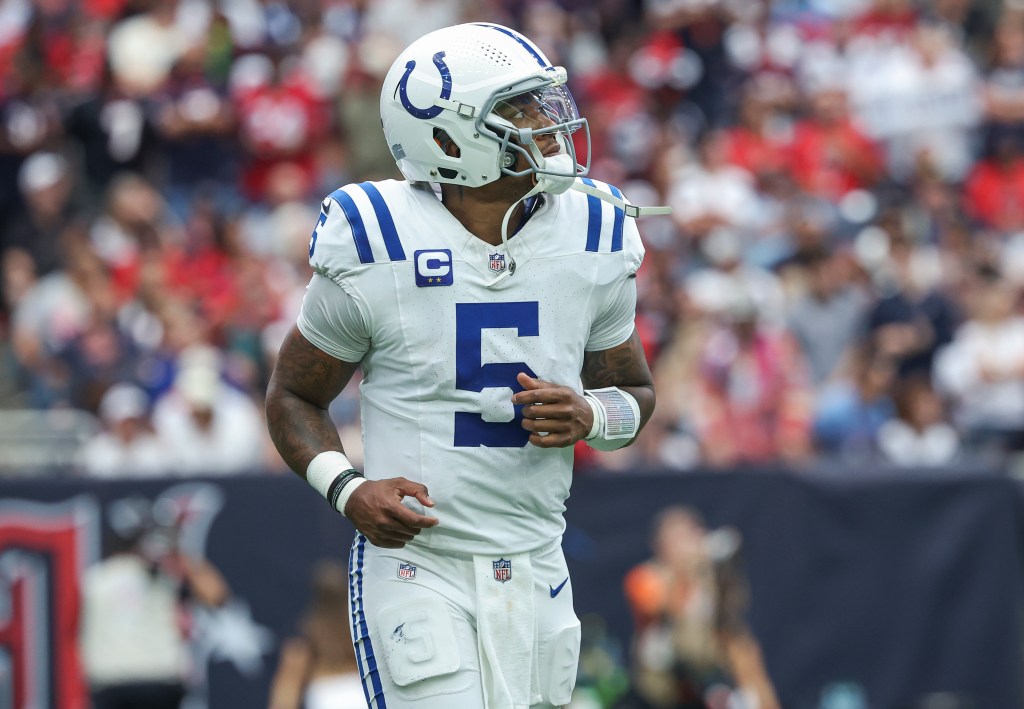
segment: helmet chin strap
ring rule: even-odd
[[[490,283],[493,284],[507,277],[514,275],[516,268],[516,264],[514,256],[512,255],[508,246],[508,227],[510,219],[517,206],[522,202],[538,194],[543,191],[541,183],[538,181],[532,189],[512,204],[506,212],[503,218],[501,228],[501,233],[502,245],[509,257],[509,266]]]
[[[596,197],[624,211],[625,215],[634,218],[657,215],[666,215],[672,213],[672,208],[668,206],[642,207],[630,204],[615,195],[583,182],[575,176],[575,160],[566,152],[563,144],[563,152],[545,158],[534,142],[529,148],[539,166],[544,169],[551,169],[561,174],[534,173],[535,183],[533,188],[511,205],[503,217],[501,228],[502,246],[508,254],[508,227],[512,214],[520,203],[540,193],[561,194],[571,189]],[[509,267],[490,283],[496,283],[504,278],[514,275],[516,267],[514,256],[509,252]],[[557,137],[561,145],[561,136]]]
[[[577,179],[571,186],[571,189],[590,195],[609,203],[618,208],[623,210],[626,216],[633,218],[648,216],[671,214],[672,208],[668,206],[644,207],[633,205],[614,195],[587,184]]]
[[[566,153],[561,142],[561,136],[555,137],[563,148],[563,152],[549,157],[545,158],[535,143],[529,144],[529,149],[538,165],[544,169],[555,169],[563,174],[557,175],[538,173],[534,174],[535,183],[533,188],[512,204],[505,213],[502,221],[501,230],[502,246],[509,254],[510,262],[507,269],[500,274],[492,283],[496,283],[503,278],[514,275],[516,267],[514,256],[509,252],[508,243],[508,228],[510,219],[516,208],[520,203],[543,192],[551,194],[560,194],[571,188],[574,181],[575,163],[571,156]]]

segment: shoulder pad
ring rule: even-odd
[[[309,262],[315,271],[330,278],[335,279],[358,268],[374,264],[407,260],[389,205],[373,182],[365,182],[339,188],[323,200],[319,217],[310,241]]]
[[[632,274],[638,270],[643,260],[644,250],[636,224],[635,219],[627,219],[624,210],[591,195],[586,195],[587,207],[587,218],[586,251],[597,253],[621,253],[625,258],[627,273]],[[628,202],[620,190],[612,185],[588,178],[582,178],[583,183],[609,192],[615,196]]]

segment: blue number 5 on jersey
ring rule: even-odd
[[[518,337],[535,337],[539,335],[539,314],[537,301],[496,303],[456,303],[456,389],[479,392],[492,387],[511,388],[513,393],[523,390],[516,379],[518,372],[524,372],[533,378],[537,376],[525,362],[482,363],[482,334],[485,329],[516,329]],[[455,447],[524,447],[528,441],[530,433],[521,427],[522,415],[521,406],[515,406],[514,420],[507,422],[485,422],[479,413],[455,412],[454,443]]]

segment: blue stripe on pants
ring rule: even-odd
[[[356,573],[355,565],[357,544],[360,537],[357,537],[352,546],[349,558],[349,593],[351,600],[351,620],[354,651],[356,658],[367,704],[368,707],[370,703],[370,696],[369,689],[364,680],[366,676],[359,645],[362,640],[356,613],[357,604],[356,587],[355,583]]]
[[[386,709],[386,704],[375,656],[369,634],[363,607],[363,567],[366,538],[361,533],[357,538],[354,551],[356,555],[355,573],[356,583],[356,594],[353,601],[353,628],[363,648],[363,654],[366,664],[365,672],[360,662],[360,668],[363,679],[364,693],[367,697],[368,705],[377,709]],[[372,698],[366,681],[368,677],[372,685]]]

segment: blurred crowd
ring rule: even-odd
[[[262,421],[262,396],[279,344],[293,323],[310,273],[306,250],[320,198],[344,182],[398,177],[381,135],[377,104],[382,77],[402,47],[429,30],[463,21],[486,20],[519,28],[569,71],[571,89],[592,130],[593,175],[621,187],[636,204],[671,204],[674,214],[640,221],[648,255],[640,277],[639,324],[660,392],[658,410],[638,444],[607,456],[581,451],[580,466],[686,468],[823,462],[923,467],[978,459],[1000,463],[1024,449],[1024,5],[1020,0],[775,0],[0,0],[0,348],[0,447],[18,445],[3,430],[4,410],[85,411],[90,432],[78,458],[81,470],[98,475],[281,470]],[[352,387],[331,407],[347,448],[358,459],[358,404]]]

